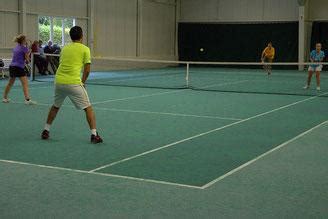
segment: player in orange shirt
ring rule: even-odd
[[[261,58],[261,60],[263,63],[272,63],[274,59],[275,55],[275,51],[274,47],[273,47],[271,42],[269,42],[267,47],[263,50]],[[271,65],[267,64],[265,64],[263,67],[266,71],[268,75],[271,75],[272,67]]]

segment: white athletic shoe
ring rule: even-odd
[[[9,103],[10,101],[11,100],[7,98],[3,98],[2,102],[5,103]]]
[[[302,88],[305,89],[309,89],[309,87],[310,86],[306,85]]]
[[[37,102],[30,100],[26,101],[28,100],[25,100],[25,105],[36,105],[37,103]]]
[[[322,90],[321,89],[318,85],[317,90],[318,91]]]

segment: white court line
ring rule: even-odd
[[[105,79],[106,81],[107,82],[117,82],[130,81],[134,81],[143,80],[154,77],[167,77],[165,78],[172,76],[176,77],[178,74],[176,73],[181,73],[183,77],[185,74],[185,72],[181,72],[181,69],[180,71],[172,72],[164,74],[160,74],[144,75],[136,75],[136,77],[134,78],[128,78],[131,76],[127,76],[127,78],[125,79],[118,79],[106,80],[107,79],[106,77],[100,78],[94,78],[97,80],[101,79]],[[97,83],[92,83],[92,79],[90,77],[90,81],[89,85],[97,85]],[[119,72],[115,71],[114,71],[110,73],[119,74],[120,74]],[[105,73],[103,74],[107,74],[109,73]],[[106,86],[106,85],[107,84],[103,85]],[[157,71],[159,70],[154,70]],[[124,86],[123,84],[122,86]],[[88,85],[88,82],[87,83]]]
[[[34,86],[29,86],[29,90],[40,89],[46,89],[46,88],[50,89],[53,87],[49,86],[42,86],[38,87]],[[12,90],[21,90],[24,88],[15,86],[10,89]],[[1,89],[5,89],[5,87],[1,87]]]
[[[43,106],[49,107],[53,105],[52,104],[40,103],[38,101],[36,105],[28,105],[32,107]],[[15,101],[10,101],[10,103],[4,103],[7,104],[24,104],[25,106],[25,102]],[[72,106],[64,106],[67,107],[74,107]]]
[[[189,89],[183,89],[179,90],[169,91],[164,92],[160,92],[149,94],[128,97],[116,99],[107,100],[103,101],[95,102],[91,103],[94,105],[106,103],[120,101],[131,100],[136,99],[149,97],[161,95],[176,93],[183,92],[187,91]],[[209,87],[220,86],[229,85],[243,83],[250,81],[248,80],[241,80],[243,81],[238,81],[222,83],[209,85],[201,87],[200,89],[211,88]]]
[[[227,120],[238,121],[243,120],[238,118],[225,117],[209,116],[203,115],[183,114],[176,113],[162,112],[146,111],[130,110],[122,109],[110,108],[94,107],[92,108],[96,110],[109,111],[117,112],[136,113],[145,114],[164,115],[168,116],[187,117],[201,118],[208,119]],[[49,107],[53,105],[52,104],[40,103],[36,103],[38,104],[34,106],[45,106]],[[76,107],[69,105],[64,105],[61,107],[74,108]],[[12,102],[10,103],[19,104],[26,104],[23,102]]]
[[[38,89],[46,89],[47,88],[52,90],[52,86],[44,86],[40,87],[42,86],[38,87],[31,86],[30,85],[29,90]]]
[[[213,84],[205,86],[200,87],[199,89],[203,89],[213,87],[220,86],[229,85],[238,84],[242,83],[249,82],[249,80],[240,80],[242,81],[228,82],[217,84]]]
[[[130,100],[142,98],[154,96],[168,94],[181,92],[186,90],[175,90],[173,91],[159,92],[155,93],[142,95],[136,96],[127,97],[123,98],[107,100],[103,101],[95,102],[91,103],[94,105],[106,103],[120,101]]]
[[[183,184],[173,183],[169,182],[146,179],[131,177],[118,175],[102,173],[90,171],[77,170],[73,169],[65,168],[50,166],[33,164],[15,161],[4,160],[0,160],[0,162],[16,164],[24,165],[33,166],[41,168],[45,168],[59,170],[74,172],[80,173],[91,174],[110,177],[126,179],[137,181],[149,182],[150,183],[161,184],[174,186],[181,187],[197,189],[204,189],[209,187],[210,186],[205,187],[207,184],[201,187]],[[303,102],[316,98],[318,96],[309,98],[278,108],[265,113],[260,114],[256,116],[247,119],[247,120],[271,113],[272,112],[292,106],[297,104]],[[217,130],[225,128],[223,127],[219,128]],[[243,120],[239,122],[236,123],[238,124],[242,122]],[[233,122],[230,126],[234,124],[237,124]],[[325,93],[321,95],[324,95],[328,93]],[[47,104],[43,104],[47,106],[49,105]],[[312,129],[312,130],[316,128],[317,127],[313,128]],[[292,140],[288,141],[291,142]]]
[[[192,136],[188,138],[183,139],[176,142],[171,143],[151,150],[132,156],[112,163],[99,167],[90,171],[91,172],[95,172],[115,165],[134,159],[163,149],[174,146],[181,143],[192,140],[199,137],[204,136],[217,131],[225,129],[229,127],[237,125],[256,118],[275,112],[295,105],[314,99],[320,96],[314,96],[314,97],[307,98],[300,101],[295,102],[275,109],[256,115],[236,122],[229,124],[225,126],[219,127],[215,129]],[[328,92],[320,95],[321,96],[322,95],[328,94]]]
[[[157,184],[168,185],[172,186],[188,188],[195,189],[202,189],[201,187],[184,184],[175,183],[163,181],[148,179],[132,177],[128,176],[116,175],[114,174],[100,173],[95,172],[95,173],[83,170],[72,169],[68,168],[58,167],[53,166],[41,165],[23,162],[7,160],[1,160],[0,158],[0,162],[5,163],[20,165],[29,166],[48,169],[64,171],[71,172],[86,174],[96,175],[101,176],[105,176],[110,177],[123,179],[136,181],[152,183]]]
[[[108,111],[126,112],[131,113],[151,114],[162,115],[175,116],[186,117],[205,118],[212,119],[227,120],[238,121],[243,120],[239,118],[223,117],[202,115],[186,114],[175,113],[165,112],[144,111],[138,110],[132,110],[122,109],[110,108],[94,107],[94,109]]]
[[[90,174],[109,177],[125,179],[129,180],[145,182],[157,184],[169,185],[172,186],[189,188],[196,189],[206,189],[218,182],[231,175],[237,172],[268,155],[281,148],[286,146],[290,143],[308,134],[323,125],[328,123],[328,121],[326,121],[302,133],[294,138],[289,140],[267,152],[246,163],[231,171],[208,183],[201,187],[184,184],[174,183],[163,181],[139,178],[119,175],[109,174],[105,173],[93,172],[81,170],[66,168],[51,166],[34,164],[23,162],[7,160],[0,160],[0,162],[5,163],[21,165],[30,166],[49,169],[65,171],[86,174]]]
[[[176,93],[183,92],[187,91],[189,89],[179,89],[181,90],[168,91],[164,92],[160,92],[149,94],[142,95],[136,96],[127,97],[123,98],[113,99],[103,101],[95,102],[91,103],[94,105],[100,104],[113,102],[130,100],[143,98],[161,95],[170,94]],[[242,80],[240,81],[228,82],[224,83],[214,84],[206,86],[201,87],[200,89],[210,88],[211,87],[229,85],[243,83],[249,81],[247,80]],[[29,89],[49,88],[51,88],[51,86],[50,86],[47,86],[43,87],[30,87]],[[16,87],[11,89],[18,90],[23,88]]]
[[[189,89],[183,89],[179,90],[169,91],[163,92],[159,92],[150,94],[146,94],[137,96],[126,97],[122,98],[108,100],[96,102],[93,102],[92,105],[96,105],[98,104],[115,102],[120,101],[131,100],[138,99],[155,96],[161,95],[170,94],[176,93],[183,92],[187,91]],[[244,83],[250,81],[248,80],[241,80],[243,81],[238,81],[222,83],[218,84],[213,84],[201,87],[199,88],[202,89],[209,88],[211,87],[228,85],[235,84],[239,84]],[[34,89],[43,88],[49,88],[52,86],[48,86],[46,87],[39,87],[33,88]],[[23,89],[18,87],[15,89]],[[33,87],[29,88],[30,90]],[[41,105],[40,103],[39,105]]]
[[[284,147],[298,139],[306,135],[325,124],[327,124],[328,122],[328,120],[308,130],[293,138],[274,148],[249,161],[238,167],[221,176],[210,182],[202,186],[201,188],[206,189],[210,187],[216,183],[237,172],[241,170],[259,160],[274,152],[275,151],[280,149]]]

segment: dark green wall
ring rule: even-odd
[[[298,60],[298,22],[290,22],[288,23],[272,23],[250,24],[226,24],[204,23],[179,23],[179,31],[178,35],[179,47],[179,56],[180,60],[195,61],[239,61],[252,62],[260,60],[261,53],[268,41],[272,41],[276,51],[276,62],[293,62]],[[204,48],[204,52],[200,52],[200,48]]]

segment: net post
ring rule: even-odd
[[[189,72],[190,68],[190,64],[191,63],[187,62],[186,73],[186,84],[188,89],[189,87],[189,76],[190,70]]]
[[[298,70],[300,71],[304,71],[305,67],[305,65],[301,64],[298,65]]]
[[[31,75],[30,80],[35,81],[35,68],[34,57],[34,53],[31,53],[31,63],[30,61],[31,69]]]

